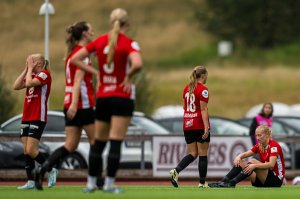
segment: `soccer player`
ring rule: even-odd
[[[47,161],[44,163],[39,171],[37,169],[36,182],[36,188],[42,190],[42,183],[45,172],[50,170],[55,165],[59,165],[62,160],[71,153],[75,151],[79,143],[82,131],[84,129],[89,139],[90,143],[92,143],[94,139],[94,105],[95,107],[93,81],[92,74],[84,72],[70,61],[72,56],[78,51],[92,41],[92,38],[94,33],[91,25],[85,21],[81,21],[69,26],[66,31],[67,33],[66,45],[67,43],[67,56],[65,63],[65,79],[66,83],[65,92],[64,104],[66,140],[64,145],[54,151]],[[90,68],[92,65],[89,57],[85,57],[84,61]]]
[[[95,191],[96,185],[96,178],[99,173],[99,167],[102,171],[102,154],[108,140],[110,145],[107,162],[107,172],[103,188],[104,192],[119,193],[123,191],[115,185],[115,179],[121,156],[121,144],[124,139],[134,111],[135,87],[133,83],[133,77],[142,68],[142,60],[138,43],[125,35],[129,25],[127,12],[124,9],[118,8],[113,10],[110,16],[111,29],[110,32],[100,36],[85,47],[78,51],[70,61],[85,71],[95,74],[98,80],[98,86],[96,104],[95,141],[91,148],[89,158],[89,169],[86,189],[83,191],[90,192]],[[82,59],[95,51],[98,61],[99,71],[92,68],[82,61]]]
[[[45,162],[45,158],[39,151],[38,145],[44,129],[47,122],[47,103],[51,88],[51,81],[52,83],[51,75],[49,71],[49,62],[40,54],[32,54],[27,57],[26,66],[24,70],[18,77],[15,81],[13,87],[16,90],[20,90],[26,88],[26,93],[24,102],[24,106],[22,118],[21,131],[20,137],[23,144],[24,149],[25,161],[25,168],[28,180],[25,185],[18,187],[18,189],[34,189],[35,187],[33,174],[32,174],[35,167],[35,161],[41,164]],[[51,168],[48,181],[50,182],[52,187],[55,184],[50,181],[55,181],[55,174],[56,170]]]
[[[191,163],[199,156],[198,163],[199,177],[199,183],[198,187],[204,188],[208,187],[206,180],[208,163],[207,156],[209,146],[210,138],[210,127],[207,104],[209,99],[209,95],[207,87],[205,86],[208,76],[207,69],[203,66],[198,66],[193,69],[191,76],[189,84],[184,88],[183,96],[184,104],[184,114],[183,125],[184,135],[188,150],[189,154],[184,157],[179,163],[176,168],[170,171],[171,181],[174,187],[178,187],[178,177],[180,172],[184,169]]]
[[[279,144],[275,141],[271,139],[271,132],[270,128],[266,125],[261,125],[257,127],[255,132],[258,143],[252,149],[245,152],[237,156],[234,161],[234,166],[224,178],[221,182],[213,183],[209,183],[209,187],[235,187],[237,183],[238,183],[248,177],[251,181],[252,185],[256,187],[281,187],[283,183],[285,176],[285,165],[282,150]],[[260,161],[253,159],[249,161],[243,160],[256,154],[258,154],[260,158]]]

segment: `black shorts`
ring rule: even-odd
[[[257,177],[256,178],[254,183],[252,183],[252,186],[259,187],[281,187],[282,185],[282,181],[275,175],[274,171],[270,170],[268,170],[268,174],[264,184],[263,185]]]
[[[194,142],[204,143],[205,142],[210,142],[210,132],[209,130],[209,134],[207,138],[205,139],[202,138],[202,137],[204,133],[204,129],[200,129],[198,130],[184,130],[184,134],[186,143],[189,144],[193,143]]]
[[[112,116],[130,116],[130,118],[133,114],[134,108],[134,101],[130,99],[118,97],[108,97],[106,98],[97,98],[96,103],[96,119],[99,120],[103,121],[110,122]]]
[[[41,137],[43,133],[46,123],[41,121],[25,121],[21,123],[21,128],[20,137],[30,137],[34,138],[38,140],[40,140]]]
[[[86,125],[93,124],[95,119],[95,112],[92,106],[91,108],[83,109],[78,109],[76,114],[74,118],[70,120],[71,119],[67,118],[67,110],[69,109],[64,109],[65,119],[65,126],[76,126],[81,127]]]

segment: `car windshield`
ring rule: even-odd
[[[280,118],[276,118],[276,119],[285,123],[291,126],[300,131],[300,118],[293,118],[285,117],[287,118],[283,117],[278,117]]]
[[[20,133],[21,117],[20,117],[16,118],[17,119],[10,121],[12,122],[6,123],[6,124],[2,126],[2,131],[8,131],[16,133]]]
[[[133,118],[132,116],[131,126],[135,126],[135,127],[139,128],[144,131],[145,134],[166,134],[170,133],[163,127],[158,124],[152,120],[146,117],[134,116]]]
[[[293,120],[295,121],[289,120],[293,118],[281,118],[275,117],[273,118],[272,127],[272,131],[273,135],[278,136],[297,135],[297,134],[300,135],[297,130],[297,127],[292,126],[292,122],[294,122],[298,119]],[[239,123],[248,126],[246,127],[250,127],[251,123],[252,123],[253,119],[249,118],[245,118],[238,120]],[[291,123],[286,122],[288,121],[291,122]],[[300,132],[300,128],[299,131]]]
[[[65,120],[63,115],[52,114],[48,114],[48,119],[44,132],[46,134],[52,133],[51,134],[55,133],[55,134],[59,132],[64,133],[65,129]],[[21,117],[22,116],[19,116],[6,123],[3,125],[2,130],[3,131],[13,133],[20,133]]]
[[[248,135],[249,133],[249,129],[246,127],[235,122],[229,120],[225,120],[220,118],[210,118],[211,130],[212,134],[219,135]]]

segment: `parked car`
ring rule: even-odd
[[[245,135],[245,136],[249,134],[249,132],[248,128],[240,124],[239,124],[234,120],[233,120],[226,118],[217,116],[213,116],[209,118],[211,126],[211,133],[217,135]],[[157,122],[166,128],[171,132],[179,133],[183,132],[182,125],[183,127],[183,118],[181,117],[172,117],[168,118],[156,119]]]
[[[49,147],[51,153],[64,144],[64,140],[57,142],[43,141],[43,137],[65,137],[65,123],[64,116],[63,112],[59,111],[48,111],[48,121],[46,126],[42,137],[41,142],[42,143]],[[148,117],[146,117],[143,113],[135,112],[130,125],[128,129],[127,135],[134,135],[151,134],[149,135],[160,134],[165,135],[171,133],[166,129],[158,124]],[[122,151],[121,168],[135,168],[140,167],[141,161],[141,141],[129,141],[125,140],[122,145]],[[88,164],[88,157],[90,146],[88,142],[80,142],[80,143],[76,151],[65,158],[60,166],[63,169],[72,169],[87,168]],[[20,114],[8,120],[1,125],[0,130],[0,134],[19,134],[20,130],[21,119],[22,115]],[[144,145],[145,153],[145,164],[146,168],[152,167],[152,146],[150,141],[145,141]],[[104,160],[104,167],[106,164],[106,157],[108,153],[107,146],[103,154]],[[82,137],[86,137],[85,131],[83,133]]]
[[[236,136],[248,136],[250,140],[249,131],[249,127],[241,124],[234,120],[223,117],[215,116],[211,116],[209,117],[211,128],[211,135],[215,135]],[[160,119],[156,119],[157,122],[169,130],[169,131],[177,133],[182,133],[183,119],[182,117],[163,117]],[[284,155],[285,159],[286,168],[291,168],[291,151],[287,144],[283,143],[284,142],[279,142],[283,150]]]
[[[25,157],[23,151],[23,146],[21,142],[15,141],[11,141],[7,142],[0,142],[0,169],[18,169],[23,168],[24,170],[25,164]],[[42,143],[40,143],[39,148],[40,152],[46,157],[48,157],[50,153],[50,151],[49,147]]]

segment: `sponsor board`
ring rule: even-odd
[[[252,145],[250,137],[221,137],[211,137],[210,147],[208,153],[208,168],[207,177],[221,177],[225,175],[231,168],[233,166],[233,162],[236,156],[241,153],[250,149]],[[164,177],[169,176],[169,170],[175,168],[180,161],[187,153],[187,149],[185,141],[183,136],[153,136],[153,176],[158,177]],[[181,177],[199,176],[198,171],[198,158],[193,162],[185,169],[180,173]]]

